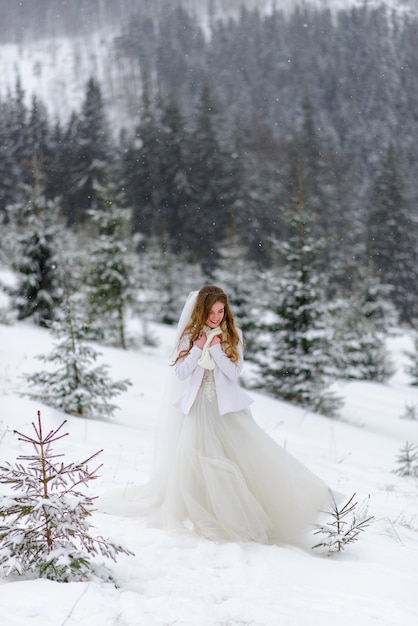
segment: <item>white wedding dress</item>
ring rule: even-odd
[[[313,527],[321,511],[330,509],[333,497],[329,487],[306,467],[270,438],[254,421],[249,409],[219,416],[212,370],[205,370],[204,378],[189,416],[178,413],[171,423],[172,432],[168,434],[157,470],[150,482],[141,486],[131,486],[125,489],[122,498],[106,498],[108,507],[103,501],[100,508],[109,512],[143,517],[150,526],[194,532],[213,541],[253,541],[265,543],[304,543],[309,529]]]

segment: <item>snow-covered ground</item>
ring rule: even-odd
[[[418,618],[417,574],[418,550],[418,481],[395,476],[396,456],[406,441],[418,444],[418,421],[401,419],[406,404],[418,404],[418,389],[411,387],[403,368],[407,360],[403,351],[412,348],[412,337],[400,332],[389,340],[398,371],[388,385],[361,382],[340,384],[337,389],[347,400],[341,420],[330,420],[256,393],[252,411],[256,420],[279,444],[283,445],[333,487],[349,496],[356,492],[359,504],[368,503],[374,522],[357,541],[341,553],[328,557],[316,551],[287,546],[268,546],[251,543],[213,543],[195,536],[170,534],[162,530],[144,527],[140,520],[95,513],[93,522],[100,534],[125,544],[136,556],[122,556],[109,564],[118,585],[103,582],[65,583],[17,578],[0,580],[0,626],[216,626],[406,626],[416,626]],[[81,460],[103,447],[101,478],[90,487],[99,493],[113,486],[146,481],[151,471],[154,430],[164,381],[167,371],[167,357],[174,329],[156,324],[152,330],[159,339],[159,347],[125,351],[103,347],[98,348],[114,379],[131,378],[133,385],[115,401],[120,407],[112,420],[104,421],[69,417],[66,429],[71,435],[53,446],[55,451],[65,453],[67,462]],[[50,352],[51,339],[47,331],[22,323],[11,326],[0,325],[0,459],[12,461],[25,451],[12,429],[29,433],[40,408],[45,430],[57,427],[67,415],[19,396],[25,385],[21,375],[46,366],[34,357]]]

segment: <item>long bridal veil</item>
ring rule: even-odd
[[[175,445],[179,438],[183,423],[184,417],[172,404],[181,394],[188,382],[177,379],[174,368],[169,366],[175,359],[179,342],[185,328],[190,320],[196,301],[199,292],[196,290],[189,293],[180,315],[173,343],[167,361],[167,372],[166,379],[161,382],[162,390],[156,423],[153,459],[153,464],[150,481],[144,485],[130,484],[109,489],[99,497],[97,503],[99,511],[115,515],[130,516],[140,516],[145,515],[156,506],[156,502],[162,498],[163,483],[174,462]]]
[[[154,451],[154,471],[158,471],[161,467],[166,465],[170,458],[174,443],[177,441],[179,429],[181,428],[183,415],[173,406],[174,401],[181,395],[187,385],[187,381],[182,381],[177,378],[173,367],[169,367],[160,404],[158,422],[156,431]],[[199,291],[191,291],[187,297],[178,321],[175,337],[170,356],[170,364],[174,361],[177,355],[177,351],[178,345],[185,328],[190,320],[196,301]]]

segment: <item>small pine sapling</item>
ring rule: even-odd
[[[412,403],[408,404],[409,403],[406,403],[404,413],[399,418],[413,421],[417,421],[418,419],[418,406]]]
[[[10,490],[8,494],[0,496],[0,571],[7,576],[13,574],[23,575],[27,574],[62,582],[87,580],[96,577],[106,580],[112,579],[107,566],[93,563],[92,558],[99,556],[115,561],[119,553],[132,554],[129,550],[102,537],[89,534],[91,526],[88,520],[92,513],[94,497],[87,495],[80,490],[97,477],[100,465],[91,471],[88,464],[102,451],[97,452],[82,462],[65,464],[57,460],[63,454],[52,454],[51,445],[67,435],[60,432],[66,421],[46,435],[43,434],[40,412],[38,411],[38,424],[32,423],[35,433],[33,437],[14,431],[24,443],[31,444],[35,450],[32,454],[18,457],[16,464],[6,463],[0,466],[0,483],[9,486]]]
[[[418,477],[418,448],[413,444],[406,442],[403,448],[401,448],[396,459],[398,467],[393,472],[398,475],[403,477],[407,476]]]
[[[132,383],[127,379],[113,381],[108,374],[108,366],[103,364],[94,365],[100,353],[88,342],[89,336],[89,330],[85,325],[82,315],[72,300],[68,297],[65,316],[51,325],[51,332],[54,338],[53,348],[50,354],[37,356],[39,360],[55,365],[55,371],[41,371],[24,375],[30,387],[36,387],[36,392],[21,392],[32,399],[61,410],[69,414],[86,417],[111,417],[118,406],[109,401],[116,395],[126,390]]]
[[[356,515],[356,510],[358,503],[354,502],[355,492],[345,504],[339,507],[334,499],[331,513],[331,521],[317,526],[317,530],[313,533],[316,535],[321,535],[325,537],[322,541],[312,546],[313,549],[320,548],[326,549],[328,555],[333,553],[342,551],[348,545],[358,540],[359,536],[369,525],[374,516],[368,516],[367,508]]]

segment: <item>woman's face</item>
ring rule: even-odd
[[[220,325],[224,317],[225,307],[224,303],[217,301],[219,302],[215,302],[210,311],[206,324],[211,328],[215,328]]]

